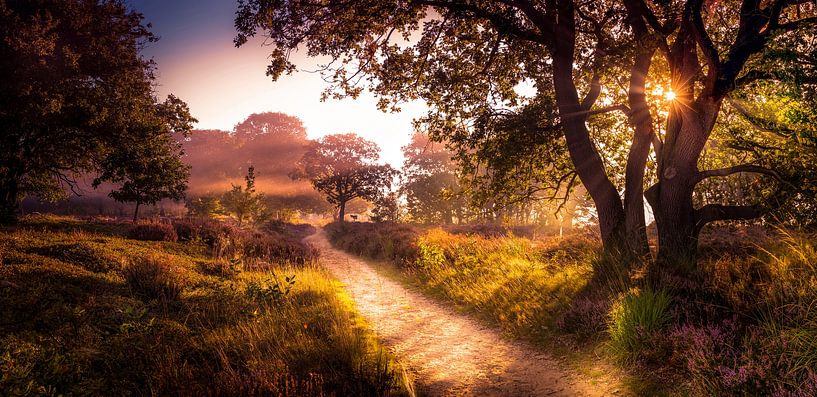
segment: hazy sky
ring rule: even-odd
[[[251,113],[267,111],[278,111],[297,116],[304,121],[310,138],[334,133],[355,132],[378,143],[383,151],[383,159],[398,167],[402,161],[400,147],[407,143],[412,131],[411,120],[425,112],[420,104],[404,105],[402,113],[386,114],[376,109],[374,97],[365,94],[356,100],[349,99],[320,101],[320,95],[326,84],[318,74],[302,71],[273,82],[265,73],[270,48],[261,46],[258,40],[236,49],[231,41],[235,35],[233,21],[236,3],[230,0],[125,0],[129,5],[145,15],[145,20],[153,25],[151,30],[162,38],[156,43],[150,44],[144,51],[145,56],[154,58],[158,65],[158,92],[161,97],[173,93],[188,103],[194,116],[200,121],[195,128],[229,130]],[[317,60],[296,55],[297,63],[302,70],[314,70],[318,64]]]

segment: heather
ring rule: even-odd
[[[271,234],[236,237],[230,227],[213,223],[199,226],[200,233],[173,241],[148,241],[126,238],[130,225],[47,216],[24,218],[17,227],[0,230],[0,389],[4,395],[340,395],[386,395],[404,393],[404,378],[390,355],[381,347],[339,284],[310,257],[301,256],[300,247],[283,249],[293,240],[270,241],[281,236]],[[225,239],[241,240],[243,249],[219,249],[218,242]]]
[[[328,235],[339,248],[375,259],[397,259],[399,277],[430,294],[496,326],[551,351],[561,352],[577,366],[597,358],[615,365],[631,377],[631,391],[636,394],[808,396],[817,391],[817,273],[817,243],[814,235],[771,228],[740,226],[706,229],[702,235],[698,272],[685,278],[662,270],[651,276],[642,265],[623,273],[600,254],[598,241],[584,233],[530,239],[509,233],[460,232],[454,233],[439,228],[423,230],[396,224],[350,223],[328,225]],[[397,243],[406,252],[396,258],[392,252]],[[470,227],[483,232],[489,227]]]

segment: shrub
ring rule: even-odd
[[[275,233],[284,235],[298,239],[302,239],[315,233],[315,227],[309,224],[296,224],[284,222],[280,220],[272,220],[264,223],[260,228],[263,231],[269,233]]]
[[[416,261],[418,253],[417,241],[419,236],[418,230],[411,226],[397,223],[336,222],[327,225],[325,229],[329,240],[337,247],[355,254],[375,259],[392,261],[400,266],[407,267],[412,266]]]
[[[610,315],[608,331],[610,335],[610,344],[615,354],[620,358],[627,359],[639,353],[644,353],[650,346],[656,333],[666,327],[670,323],[669,306],[672,300],[666,291],[654,291],[648,288],[635,292],[629,292],[620,302],[613,306]]]
[[[243,256],[252,263],[249,265],[256,265],[258,260],[280,263],[303,265],[317,260],[319,254],[318,250],[309,244],[297,239],[277,234],[270,233],[266,234],[257,233],[245,237],[243,243]]]
[[[609,300],[605,297],[598,298],[588,297],[584,297],[574,300],[568,309],[557,321],[557,325],[561,330],[577,336],[582,340],[595,337],[604,332],[607,327],[607,319],[609,314],[610,304]]]
[[[198,269],[203,273],[208,275],[220,277],[228,279],[232,279],[241,272],[243,265],[241,259],[232,259],[228,260],[222,259],[214,261],[204,261],[198,263]]]
[[[174,242],[178,240],[178,237],[175,229],[172,225],[163,223],[142,223],[144,224],[139,224],[131,228],[128,232],[128,238],[137,240],[148,241],[165,241]]]
[[[133,292],[143,297],[150,299],[159,299],[165,301],[178,299],[183,289],[182,281],[172,264],[167,261],[155,256],[150,256],[136,259],[123,269],[123,276]]]

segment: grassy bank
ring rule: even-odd
[[[708,230],[704,237],[699,272],[683,279],[667,275],[662,288],[652,288],[643,282],[644,269],[635,269],[623,274],[598,259],[598,242],[585,235],[533,239],[500,235],[486,238],[484,232],[452,234],[439,229],[419,230],[405,225],[349,223],[328,225],[328,235],[335,245],[350,252],[395,262],[403,275],[433,296],[450,302],[502,328],[506,332],[562,354],[570,351],[575,364],[595,356],[628,369],[633,376],[632,391],[639,394],[807,396],[817,393],[817,268],[817,253],[814,236],[749,228]]]
[[[35,217],[0,233],[0,388],[7,395],[103,394],[108,395],[382,395],[406,392],[401,373],[369,331],[340,285],[306,256],[294,235],[267,233],[260,235],[232,234],[227,228],[209,236],[202,230],[181,237],[186,228],[164,228],[164,234],[136,232],[126,224],[84,222],[68,218]],[[144,241],[126,238],[136,236],[169,241]]]

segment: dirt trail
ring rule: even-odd
[[[520,343],[513,343],[499,337],[498,333],[380,275],[365,262],[354,256],[331,247],[323,231],[319,231],[306,239],[320,249],[322,262],[346,287],[355,301],[358,311],[363,315],[380,338],[416,378],[419,394],[436,396],[465,395],[509,396],[607,396],[619,394],[615,386],[604,384],[592,384],[576,375],[567,373],[555,360]]]

